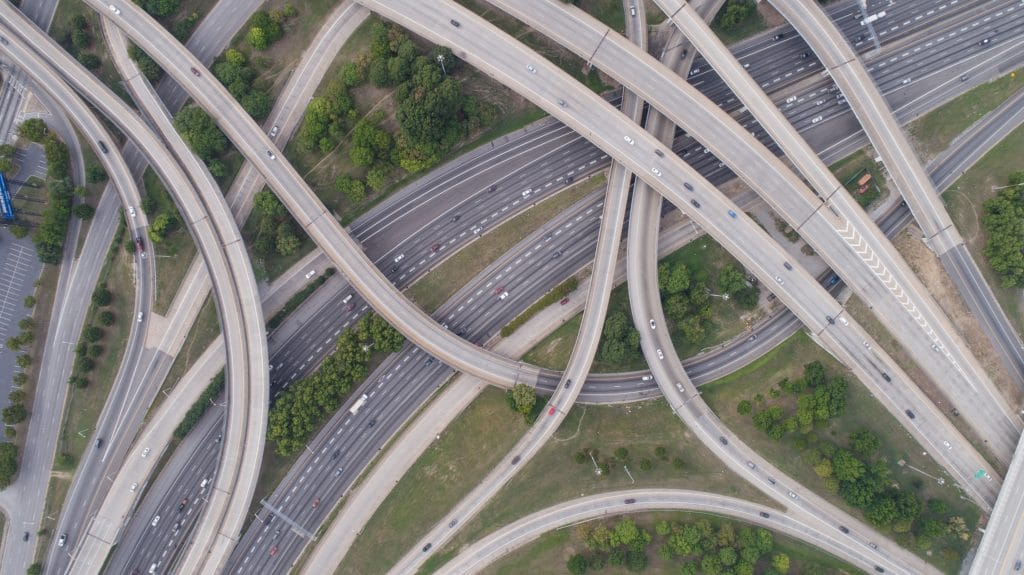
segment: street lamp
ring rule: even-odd
[[[438,54],[436,58],[442,68],[442,72],[446,75],[446,69],[445,71],[444,61],[445,59],[443,54]]]

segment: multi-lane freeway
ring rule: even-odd
[[[297,345],[296,348],[300,348],[303,349],[304,352],[308,353],[308,349],[309,349],[308,345],[304,343],[303,345]],[[712,163],[709,164],[711,165],[709,166],[714,167],[714,164]],[[681,153],[686,154],[687,154],[686,150]],[[276,361],[275,360],[275,365],[277,365]],[[294,365],[296,365],[296,363],[291,364]],[[429,244],[427,245],[431,245],[433,244]],[[315,363],[315,362],[316,361],[312,362]],[[397,225],[396,227],[398,227]],[[813,105],[813,102],[812,103]]]

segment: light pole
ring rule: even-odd
[[[444,59],[445,59],[443,54],[438,54],[437,56],[437,60],[441,66],[442,67],[442,71],[446,76],[446,72],[444,64]]]

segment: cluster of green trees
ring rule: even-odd
[[[12,144],[2,144],[0,147],[0,172],[9,173],[13,172],[15,167],[14,162],[14,156],[16,149]]]
[[[353,327],[342,333],[338,338],[335,350],[315,372],[290,385],[279,396],[269,412],[268,429],[268,439],[275,443],[277,452],[282,455],[288,455],[302,448],[323,421],[337,410],[350,390],[367,375],[372,352],[390,353],[400,351],[405,338],[385,320],[374,314],[367,314]]]
[[[40,118],[29,118],[22,122],[18,128],[18,133],[20,137],[24,138],[36,143],[42,143],[50,135],[50,131],[46,123]]]
[[[253,252],[262,257],[269,257],[275,254],[282,256],[288,256],[297,252],[305,238],[305,233],[297,226],[291,215],[275,195],[267,189],[263,189],[254,196],[254,216],[256,220],[256,234],[252,242]]]
[[[17,435],[14,426],[26,420],[29,414],[24,404],[27,397],[25,392],[22,388],[28,380],[27,375],[23,370],[12,375],[12,382],[14,386],[8,397],[9,405],[2,410],[3,421],[6,425],[4,429],[5,437],[12,439]],[[20,351],[23,346],[31,344],[35,338],[34,330],[35,326],[34,321],[29,315],[19,321],[20,334],[7,339],[6,346],[13,351]],[[31,355],[22,352],[16,359],[17,363],[24,371],[31,363]]]
[[[728,0],[716,16],[714,25],[718,28],[725,31],[733,30],[751,16],[756,10],[755,3],[751,0]]]
[[[23,347],[32,343],[35,337],[34,332],[34,320],[29,316],[21,319],[18,324],[21,331],[18,335],[9,337],[6,342],[7,348],[14,351],[20,351]]]
[[[249,20],[249,28],[245,38],[251,47],[257,50],[264,50],[284,36],[284,22],[298,15],[298,10],[291,4],[286,4],[279,10],[273,10],[269,12],[262,10],[255,11]]]
[[[752,575],[756,572],[774,575],[787,574],[791,569],[791,560],[786,553],[775,551],[775,542],[772,533],[766,529],[743,526],[737,529],[731,521],[720,521],[717,526],[705,518],[689,522],[663,520],[656,523],[654,534],[636,525],[632,519],[626,518],[612,524],[599,523],[594,525],[586,523],[576,527],[574,536],[588,547],[588,553],[574,554],[567,562],[567,570],[574,575],[582,575],[591,570],[597,571],[608,565],[621,566],[632,572],[639,572],[646,569],[648,562],[646,550],[653,545],[657,547],[657,554],[665,561],[678,567],[673,571],[684,575],[694,575],[701,573],[708,575]]]
[[[228,150],[228,140],[212,118],[200,106],[190,105],[182,108],[175,117],[173,121],[175,128],[196,155],[205,162],[212,175],[219,178],[227,174],[227,168],[219,158]]]
[[[140,5],[147,13],[156,18],[165,18],[171,16],[177,12],[180,4],[179,0],[136,0],[136,4]]]
[[[18,470],[18,451],[16,446],[10,443],[0,443],[0,489],[4,489],[12,483]]]
[[[1000,277],[1003,288],[1024,287],[1024,170],[1009,175],[1008,185],[995,197],[985,201],[982,221],[988,236],[984,253],[990,264]]]
[[[507,337],[513,333],[520,327],[542,310],[566,297],[577,289],[578,285],[578,280],[576,276],[572,276],[551,290],[501,329],[500,334],[503,337]]]
[[[39,260],[44,263],[56,265],[61,262],[68,224],[72,211],[73,192],[74,188],[70,180],[65,177],[58,180],[51,181],[48,186],[49,194],[49,202],[35,231],[32,238]]]
[[[761,408],[754,413],[754,404],[748,400],[741,400],[737,406],[737,411],[742,415],[753,414],[754,426],[775,440],[780,440],[788,433],[808,434],[814,430],[815,424],[821,425],[842,414],[846,406],[846,396],[848,389],[848,383],[844,376],[838,375],[830,377],[821,361],[815,361],[804,365],[804,376],[794,381],[783,379],[770,392],[771,398],[779,398],[784,391],[797,397],[796,412],[787,417],[783,406],[778,404],[767,406],[763,395],[756,396],[755,401]]]
[[[112,311],[105,309],[113,303],[113,295],[104,282],[97,287],[92,296],[92,304],[97,311],[94,316],[100,326],[90,324],[83,327],[79,342],[76,347],[72,373],[68,380],[68,384],[80,389],[87,387],[90,382],[88,374],[96,368],[96,359],[103,354],[104,348],[101,343],[105,335],[104,327],[112,326],[116,322],[116,318]]]
[[[149,82],[154,83],[160,79],[164,72],[157,62],[146,52],[134,44],[129,44],[128,51],[129,57],[135,62],[139,69]]]
[[[99,67],[101,63],[99,56],[92,51],[95,45],[94,32],[88,18],[82,14],[76,14],[69,20],[69,28],[63,31],[63,35],[56,40],[86,68],[93,70]]]
[[[826,489],[839,495],[850,505],[863,511],[868,521],[877,528],[891,530],[901,544],[927,551],[938,543],[964,542],[970,538],[970,531],[964,517],[950,515],[947,502],[932,498],[925,505],[915,492],[899,485],[891,474],[886,462],[877,452],[882,442],[874,432],[863,429],[850,434],[845,447],[840,447],[830,441],[821,441],[805,450],[803,457],[821,478]],[[947,559],[956,557],[957,551],[948,545],[939,551]]]
[[[186,413],[183,419],[175,429],[173,433],[174,437],[179,440],[183,439],[191,430],[211,405],[213,405],[213,400],[223,392],[225,381],[224,371],[222,369],[211,381],[209,385],[197,399]]]
[[[346,64],[326,86],[323,93],[310,102],[297,138],[300,148],[328,153],[346,138],[350,140],[350,157],[355,165],[366,169],[364,186],[354,183],[351,177],[338,178],[336,187],[351,200],[361,200],[367,187],[375,191],[383,190],[391,173],[398,167],[409,173],[416,173],[437,164],[442,156],[486,119],[478,100],[463,93],[461,85],[452,75],[458,68],[459,62],[447,48],[435,47],[428,54],[421,51],[403,30],[386,22],[373,25],[370,53]],[[394,88],[398,132],[393,135],[380,127],[382,116],[371,116],[360,120],[350,90],[368,81],[381,88]]]
[[[263,85],[256,82],[260,72],[255,63],[239,50],[229,48],[214,64],[212,68],[213,73],[235,98],[252,118],[256,120],[261,120],[267,116],[271,109],[271,101],[268,91]]]

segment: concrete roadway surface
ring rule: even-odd
[[[923,573],[936,571],[920,559],[892,543],[874,530],[791,479],[746,445],[724,425],[703,401],[677,357],[666,329],[642,329],[640,333],[642,350],[669,405],[685,425],[728,467],[788,510],[792,517],[800,517],[823,532],[846,528],[845,535],[861,547],[860,558],[882,565],[888,571],[902,573]],[[627,284],[634,323],[638,325],[649,319],[655,326],[665,323],[657,281],[657,260],[652,251],[657,239],[657,225],[644,227],[644,233],[632,238],[627,247]],[[835,329],[822,328],[808,330],[822,346],[828,345],[840,361],[856,370],[861,364],[854,355],[865,352],[855,343],[843,342],[857,326],[850,321],[851,325]],[[640,192],[634,195],[629,227],[634,228],[656,221],[659,201],[656,194]],[[800,315],[802,310],[791,307],[795,315]]]
[[[237,3],[223,2],[217,5],[203,21],[189,40],[188,46],[203,62],[211,62],[221,52],[233,33],[248,19],[248,13],[258,7],[258,3],[251,2],[243,7]],[[309,100],[309,85],[317,86],[330,60],[319,50],[311,49],[298,67],[301,74],[290,79],[268,121],[286,126],[277,137],[287,137],[298,123],[297,102]],[[141,376],[132,377],[140,387],[151,381],[162,381],[172,364],[173,356],[170,351],[179,347],[204,298],[198,292],[189,296],[192,305],[174,305],[166,321],[176,324],[164,333],[164,341],[177,341],[179,346],[166,346],[161,342],[157,348],[168,353],[152,353]],[[104,493],[98,490],[81,493],[72,490],[65,502],[63,522],[71,526],[61,529],[71,533],[72,541],[78,525],[97,510]],[[346,18],[342,10],[336,10],[329,15],[321,32],[312,45],[318,47],[325,43],[326,33],[330,34],[326,52],[332,55],[348,36],[352,28],[365,18]],[[121,419],[132,419],[135,423],[122,425],[123,429],[135,429],[158,388],[147,385],[146,393],[131,393],[132,403],[118,407]],[[185,102],[185,93],[172,81],[164,77],[156,90],[170,110],[177,110]],[[202,292],[209,292],[209,283],[201,258],[197,256],[188,276],[182,285],[191,289],[201,282]],[[76,477],[87,475],[94,479],[110,475],[109,471],[124,460],[120,457],[111,457],[103,468],[81,467]],[[227,197],[237,217],[247,215],[249,210],[237,206],[239,198],[250,206],[253,192],[231,190]],[[112,47],[116,65],[135,69],[135,65],[126,59],[121,48]],[[123,37],[104,20],[108,42],[123,44]],[[52,568],[62,572],[66,554],[56,554],[46,563]],[[133,167],[140,173],[144,165],[137,149],[129,143],[128,148],[136,161]],[[115,437],[107,439],[116,442],[123,456],[132,437]],[[251,188],[262,188],[262,182],[253,182]],[[101,429],[107,422],[103,413],[100,419]],[[134,73],[123,73],[122,77],[135,77]],[[182,310],[189,318],[180,318]],[[133,371],[137,374],[140,369],[136,365]]]
[[[604,493],[575,499],[555,505],[529,515],[497,530],[461,550],[452,560],[437,571],[439,575],[478,573],[502,557],[524,546],[551,531],[598,519],[651,511],[678,510],[718,515],[761,527],[783,534],[825,551],[868,572],[872,572],[877,564],[866,559],[858,546],[851,544],[837,529],[822,530],[816,525],[771,507],[765,507],[740,499],[712,493],[684,490],[662,489],[637,489]]]
[[[9,517],[12,535],[4,539],[3,572],[22,572],[32,561],[34,546],[21,542],[22,527],[34,537],[40,520],[63,410],[72,355],[65,342],[78,340],[88,306],[78,305],[79,293],[92,293],[121,213],[118,206],[137,204],[139,195],[132,177],[119,153],[108,154],[97,148],[97,155],[112,180],[105,189],[81,254],[76,261],[74,255],[77,243],[72,235],[67,243],[58,294],[65,302],[57,302],[43,358],[36,407],[29,431],[34,440],[23,456],[18,481],[0,496]],[[84,136],[93,142],[114,143],[114,139],[92,112],[75,94],[50,81],[42,81],[38,85],[52,92],[50,97],[73,110],[72,116]],[[146,309],[152,286],[152,266],[137,257],[136,312]],[[132,323],[125,357],[129,360],[140,353],[147,323],[123,317]],[[142,233],[147,224],[144,214],[129,222],[130,233]],[[82,463],[105,457],[106,450],[88,449]],[[116,376],[120,380],[130,376],[122,369]],[[106,431],[100,428],[93,438],[103,437]],[[5,47],[11,55],[15,55],[18,47]],[[84,168],[79,161],[75,172],[83,172]],[[38,72],[33,69],[31,73],[38,79]],[[27,61],[15,56],[18,62]]]
[[[114,20],[137,44],[153,56],[165,71],[185,87],[197,102],[208,110],[216,110],[214,117],[225,134],[250,162],[256,165],[297,221],[378,312],[419,346],[461,370],[507,386],[519,382],[533,383],[537,372],[529,366],[487,352],[445,331],[420,309],[404,298],[364,255],[361,248],[341,227],[286,159],[280,161],[269,138],[249,117],[222,85],[207,72],[195,76],[191,69],[202,65],[183,50],[178,42],[157,23],[136,6],[126,2]],[[106,9],[105,2],[87,0],[96,9]]]
[[[987,524],[983,530],[983,535],[970,569],[970,575],[987,575],[995,573],[1007,573],[1020,572],[1024,561],[1024,495],[1024,435],[1021,440],[1006,477],[1003,488]]]
[[[161,341],[154,341],[155,349],[137,350],[131,344],[120,368],[125,377],[116,379],[108,401],[97,423],[97,436],[104,437],[105,446],[100,465],[93,465],[88,462],[79,465],[72,487],[63,505],[58,532],[67,533],[75,551],[80,531],[88,517],[93,515],[106,491],[95,488],[104,477],[112,475],[112,470],[121,466],[134,436],[131,431],[136,429],[159,388],[148,383],[163,378],[158,375],[165,373],[173,363],[173,356],[160,352],[168,347]],[[236,30],[243,25],[258,4],[250,1],[245,5],[235,2],[218,3],[202,21],[189,41],[188,45],[202,60],[211,62],[223,49]],[[184,93],[165,77],[156,89],[170,110],[177,110],[185,101]],[[140,175],[149,163],[130,141],[125,147],[125,155],[132,173]],[[68,556],[53,546],[46,561],[47,566],[57,572],[64,570]],[[148,258],[147,273],[137,280],[145,291],[155,273],[153,258]],[[150,296],[145,295],[141,307],[146,328],[151,324]],[[144,220],[145,216],[137,199],[127,204]],[[165,331],[163,341],[174,340],[174,329]],[[144,230],[138,229],[134,235],[145,237]],[[200,305],[193,305],[197,313]],[[183,326],[182,340],[187,326]],[[108,42],[115,40],[108,35]],[[135,74],[123,74],[129,78]]]
[[[884,267],[875,274],[890,289],[917,326],[927,334],[928,339],[917,338],[919,364],[938,364],[919,360],[936,352],[943,354],[959,373],[964,372],[965,383],[976,382],[987,397],[986,402],[998,410],[989,412],[991,417],[998,417],[1000,410],[1007,421],[1005,426],[1012,450],[1021,422],[953,326],[921,282],[889,242],[877,243],[883,239],[866,221],[866,215],[849,194],[839,192],[843,187],[765,94],[691,8],[674,0],[659,0],[660,4],[679,28],[687,30],[697,47],[741,99],[786,155],[804,175],[820,198],[826,198],[830,210],[838,209],[849,222],[858,222],[864,241],[847,242],[873,268]],[[896,178],[901,190],[918,189],[913,195],[926,197],[910,198],[911,209],[926,210],[925,233],[930,237],[938,233],[935,229],[944,229],[948,239],[959,237],[938,196],[891,115],[887,114],[883,96],[876,90],[872,90],[870,111],[861,106],[862,99],[850,98],[862,124],[868,121],[867,133],[872,141],[881,136],[901,141],[900,151],[910,151],[910,156],[890,157],[888,164],[911,162],[917,169],[900,168],[899,172],[905,175],[910,172],[926,184],[920,187],[917,179]],[[824,23],[833,33],[830,38],[839,38],[852,62],[840,68],[858,67],[860,71],[857,79],[864,79],[873,87],[873,81],[858,60],[825,13],[815,8],[818,24]],[[806,238],[820,238],[819,232],[801,229],[800,220],[789,223]],[[885,129],[880,130],[874,107],[875,101],[883,103],[878,109],[886,118]],[[965,389],[961,386],[942,385],[949,396]],[[1007,345],[1020,351],[1018,339],[1011,335]],[[854,233],[848,225],[839,233],[846,239]],[[874,254],[865,251],[872,239],[876,245]],[[813,246],[827,258],[830,253],[812,242]],[[971,302],[970,291],[964,290],[965,299]],[[943,222],[939,228],[932,229],[935,222]],[[932,372],[937,381],[947,381]],[[875,146],[879,149],[892,151],[884,146]],[[1012,334],[1012,328],[1003,332]]]
[[[734,253],[747,268],[767,282],[777,281],[777,295],[814,330],[824,330],[824,316],[839,316],[835,300],[822,291],[816,292],[817,284],[801,272],[791,273],[789,287],[783,288],[784,282],[772,276],[764,262],[785,261],[786,257],[777,244],[755,224],[736,214],[737,207],[716,193],[695,193],[714,209],[702,210],[694,199],[695,211],[678,190],[684,187],[677,177],[677,171],[683,172],[704,191],[713,188],[684,163],[674,161],[673,169],[666,175],[656,166],[646,178],[696,220],[727,248]],[[456,51],[471,60],[481,51],[477,43],[482,36],[491,48],[490,61],[473,63],[537,99],[542,99],[531,93],[530,77],[542,70],[548,84],[552,77],[565,81],[553,67],[544,62],[532,64],[530,54],[472,14],[452,6],[448,14],[438,5],[404,5],[399,8],[391,4],[385,7],[367,3],[372,9],[381,10],[389,17],[433,39],[439,39],[441,34],[434,31],[450,29],[447,19],[456,18],[460,23]],[[622,127],[610,122],[591,121],[583,123],[590,128],[589,137],[610,147],[632,169],[640,164],[632,151],[635,144],[629,137],[623,145],[612,133],[622,134]],[[457,506],[452,516],[464,520],[492,495],[508,472],[506,467],[484,481]],[[393,572],[405,572],[419,565],[430,553],[428,545],[442,545],[458,527],[438,525],[422,540],[424,552],[414,549],[394,568]],[[571,110],[602,110],[603,106],[580,94],[566,94],[564,100],[574,99],[566,106]],[[865,336],[855,328],[831,335],[827,340],[847,340],[842,344],[850,348],[850,339]],[[868,369],[862,351],[857,366],[863,376],[879,377]],[[526,68],[526,72],[518,71],[522,61],[530,62],[534,69]],[[501,50],[495,50],[494,38],[502,39]],[[743,238],[737,238],[735,219],[743,223],[738,229]],[[644,140],[645,147],[657,149],[657,145]],[[637,140],[652,139],[645,134],[638,134]],[[520,460],[514,455],[510,465],[515,466]],[[836,350],[843,356],[850,356],[841,348]],[[487,32],[474,34],[476,29],[483,29]],[[567,122],[578,123],[571,116]],[[544,94],[545,99],[554,95]]]
[[[194,173],[196,180],[190,181],[162,150],[162,146],[133,112],[29,23],[13,8],[5,5],[0,11],[9,35],[13,29],[49,59],[71,81],[128,134],[139,141],[160,169],[202,251],[208,258],[228,350],[228,381],[233,399],[231,420],[237,423],[228,427],[227,439],[228,453],[224,467],[237,469],[243,461],[232,461],[231,456],[237,457],[247,444],[253,449],[261,449],[264,420],[247,421],[249,412],[266,413],[266,343],[252,270],[237,230],[218,189],[207,188],[213,178],[202,178],[202,173]],[[232,503],[231,507],[247,506],[251,490],[247,494],[245,487],[253,485],[255,477],[241,480],[231,472],[218,477],[218,488],[224,490],[212,498],[207,513],[216,512]],[[177,151],[180,160],[188,163],[194,159],[179,139],[169,142]],[[198,183],[207,196],[201,199],[193,190],[192,183]],[[166,131],[170,124],[163,116],[156,122]],[[210,529],[202,529],[200,535],[214,536]],[[32,55],[39,68],[45,65]],[[177,139],[176,133],[170,127],[170,134]]]
[[[771,340],[767,340],[763,337],[755,343],[753,345],[761,346],[769,342]],[[308,344],[301,345],[303,346],[298,346],[301,350],[302,353],[308,353]],[[284,556],[288,555],[286,551],[287,547],[282,545],[281,549],[280,556]],[[349,467],[352,462],[347,456],[344,460],[347,460]],[[275,359],[274,363],[276,367],[281,368],[281,367]],[[330,497],[325,496],[323,498],[325,501],[330,500]],[[369,241],[364,240],[365,244],[369,245]],[[287,487],[287,481],[282,485]],[[323,491],[317,491],[317,493],[323,494]],[[376,403],[372,403],[370,408],[372,409],[374,404]],[[275,373],[275,375],[279,375],[280,378],[280,373]],[[396,210],[396,213],[401,213],[400,211]],[[738,359],[734,359],[734,361],[741,361]],[[796,327],[790,327],[791,330]],[[396,249],[399,253],[401,251]],[[329,428],[335,426],[328,426]],[[527,187],[524,184],[523,187]],[[309,340],[314,342],[315,340]],[[379,426],[377,429],[381,429]],[[353,229],[355,226],[353,224]],[[294,378],[295,373],[293,373]],[[836,154],[839,156],[839,153]],[[327,476],[330,477],[330,474]],[[265,555],[265,553],[261,555]],[[771,347],[770,346],[765,347]]]
[[[755,344],[757,345],[761,345],[767,341],[768,340],[762,339]],[[302,347],[302,351],[304,351],[308,350],[308,347]],[[369,242],[364,240],[364,244],[369,244]],[[275,365],[277,365],[277,363],[275,360]],[[282,551],[282,554],[284,554],[284,551]],[[355,224],[358,225],[358,224],[359,223]],[[355,227],[355,226],[356,225],[352,226]],[[283,546],[282,549],[284,549]]]
[[[986,374],[976,366],[976,361],[966,349],[950,349],[956,360],[951,365],[933,361],[935,352],[919,334],[944,334],[945,341],[960,341],[948,320],[899,255],[847,193],[832,196],[836,189],[816,190],[819,196],[828,198],[826,211],[796,175],[765,150],[752,136],[670,71],[580,10],[537,0],[523,0],[513,3],[494,0],[494,4],[592,62],[666,113],[676,124],[706,140],[704,144],[774,207],[857,293],[875,309],[878,316],[931,377],[953,397],[955,380],[977,390],[971,379],[991,385]],[[990,393],[970,403],[972,421],[997,455],[1008,461],[1021,421],[998,395]],[[732,59],[722,45],[702,41],[705,52],[719,51],[726,54],[714,60]],[[778,266],[770,271],[778,283],[786,272]],[[810,150],[787,144],[782,147],[813,156]],[[773,134],[794,141],[800,139],[795,133]],[[730,71],[745,77],[738,64]],[[634,128],[621,137],[629,143]],[[874,375],[880,384],[883,379],[880,372]],[[830,174],[822,164],[819,173]],[[696,16],[690,20],[704,26]]]
[[[822,61],[839,88],[846,97],[922,229],[929,247],[936,253],[961,292],[968,307],[978,319],[1003,362],[1019,385],[1024,385],[1024,348],[953,224],[934,186],[865,67],[814,2],[772,2],[797,29]],[[976,18],[1004,20],[1007,11],[1015,10],[1014,6],[996,4],[977,14]],[[952,359],[951,351],[962,348],[963,342],[942,340],[937,333],[933,339],[933,346]],[[979,46],[989,46],[991,38],[987,35],[978,41]],[[1020,422],[1018,417],[1015,426],[1019,431]],[[988,390],[993,396],[999,392]],[[951,257],[944,257],[953,250]],[[969,29],[964,26],[959,32]],[[909,77],[902,82],[911,82]]]

